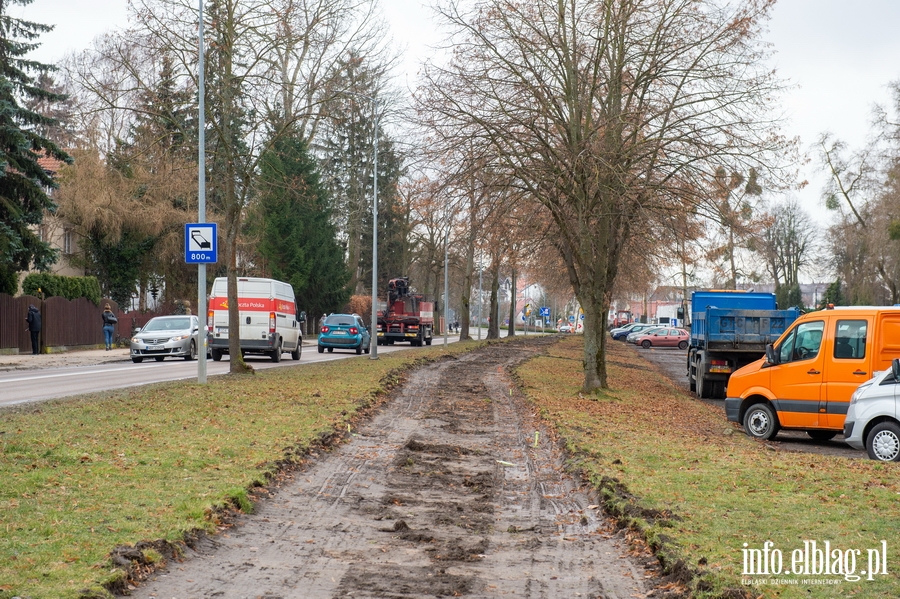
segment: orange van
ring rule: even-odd
[[[782,429],[804,430],[814,439],[827,440],[842,432],[852,392],[877,371],[890,369],[892,360],[900,357],[900,306],[887,307],[839,307],[803,314],[774,343],[767,346],[766,356],[734,372],[728,381],[725,407],[728,420],[741,423],[749,436],[762,439],[771,439]]]

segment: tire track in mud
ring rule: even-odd
[[[417,598],[455,596],[474,597],[558,598],[581,597],[613,599],[648,596],[656,573],[645,570],[642,561],[630,556],[626,545],[562,466],[564,456],[515,390],[506,369],[538,352],[548,340],[494,345],[413,371],[399,393],[351,437],[289,480],[226,533],[206,539],[182,561],[156,573],[132,595],[144,598],[258,597],[277,598]]]

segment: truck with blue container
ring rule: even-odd
[[[687,374],[691,390],[700,398],[724,399],[728,380],[732,372],[764,356],[768,344],[775,342],[800,314],[798,308],[778,309],[775,294],[744,291],[693,291],[691,302],[691,329],[687,360]]]

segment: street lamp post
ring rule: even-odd
[[[198,223],[206,223],[205,153],[205,124],[204,37],[204,19],[203,0],[198,0],[198,148]],[[208,341],[206,291],[207,279],[206,264],[201,262],[198,266],[198,290],[197,313],[202,335],[198,334],[199,347],[197,352],[198,364],[198,383],[207,384],[207,353]]]
[[[449,226],[445,234],[445,249],[444,272],[444,348],[446,349],[448,345],[449,308],[449,289],[448,266],[448,250]]]
[[[481,341],[481,325],[482,321],[483,299],[482,286],[483,264],[481,260],[479,260],[479,299],[478,322],[478,340]]]
[[[375,117],[373,159],[373,241],[372,264],[372,304],[371,325],[373,334],[370,335],[370,359],[378,359],[377,351],[378,341],[377,336],[378,332],[377,313],[377,283],[378,269],[377,265],[378,253],[378,159],[378,122],[379,118],[375,97],[369,97],[373,105],[373,112]]]
[[[347,95],[354,95],[367,99],[372,103],[374,118],[373,175],[373,240],[372,263],[371,319],[370,352],[370,359],[378,359],[377,349],[378,345],[377,301],[377,291],[378,269],[377,264],[378,254],[378,139],[379,117],[376,98],[362,93],[347,91]]]

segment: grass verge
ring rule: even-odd
[[[608,344],[609,390],[588,398],[579,394],[582,379],[582,338],[573,336],[552,347],[548,355],[528,362],[517,373],[526,393],[547,421],[553,423],[573,456],[572,466],[582,472],[600,491],[607,507],[624,523],[641,531],[669,572],[682,578],[695,597],[876,598],[895,596],[900,585],[900,545],[897,540],[900,518],[900,466],[859,459],[774,451],[750,439],[726,421],[721,408],[698,401],[676,387],[625,344]],[[768,554],[751,554],[769,565],[768,574],[745,575],[745,550],[763,550],[767,540],[772,542]],[[870,574],[869,550],[882,550],[887,545],[887,574]],[[820,552],[829,541],[828,574],[814,573],[812,540]],[[780,551],[782,574],[776,574],[776,550]]]
[[[286,461],[301,459],[311,446],[351,427],[359,412],[400,379],[404,370],[423,361],[470,350],[479,344],[472,342],[427,348],[383,354],[378,361],[361,358],[261,371],[254,375],[211,377],[207,385],[184,382],[147,386],[0,411],[0,599],[21,596],[58,599],[111,596],[107,590],[126,585],[129,564],[158,562],[169,544],[177,544],[195,531],[214,531],[225,508],[251,509],[249,490],[270,478]]]

